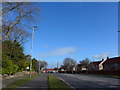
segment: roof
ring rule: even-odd
[[[96,62],[92,62],[92,64],[97,65],[98,65],[103,61],[94,61]]]
[[[113,58],[109,58],[103,63],[106,64],[111,64],[120,63],[120,57],[115,57]]]
[[[46,69],[49,70],[55,70],[53,69]]]
[[[81,64],[77,64],[77,66],[81,66]]]
[[[82,64],[78,64],[75,66],[83,68],[86,67],[82,65]]]

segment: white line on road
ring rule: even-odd
[[[58,79],[59,79],[65,83],[73,89],[75,90],[76,89],[64,80],[58,77]]]

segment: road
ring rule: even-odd
[[[65,74],[53,73],[53,75],[57,76],[62,79],[69,84],[74,88],[118,88],[120,83],[118,83],[120,80],[120,79],[106,77],[94,76],[90,75],[76,74]]]

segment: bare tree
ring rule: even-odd
[[[63,69],[70,70],[76,65],[76,61],[74,59],[70,58],[65,58],[63,62],[63,63],[65,65],[61,66],[65,68]]]
[[[25,23],[26,23],[30,22],[29,23],[33,21],[35,16],[39,10],[40,9],[35,6],[34,7],[34,3],[28,2],[3,2],[2,5],[2,9],[1,13],[2,11],[2,16],[1,15],[0,17],[2,17],[2,31],[3,33],[2,38],[0,38],[0,40],[2,40],[8,37],[11,33],[12,31],[13,33],[16,28],[17,27],[18,29],[16,30],[25,30],[24,27],[25,27]]]
[[[45,61],[41,61],[40,66],[40,68],[47,68],[45,67],[49,64]]]
[[[25,41],[30,40],[28,39],[31,35],[31,34],[25,30],[20,30],[22,29],[15,28],[15,31],[14,28],[12,31],[11,29],[11,34],[7,37],[9,38],[7,38],[2,41],[7,40],[11,40],[12,42],[16,41],[21,44],[21,45],[25,43]]]
[[[90,66],[91,60],[88,58],[83,59],[85,60],[80,61],[80,64],[83,66],[81,67],[85,67],[88,71],[88,69]]]

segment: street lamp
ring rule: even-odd
[[[41,61],[38,61],[38,70],[39,72],[37,73],[40,73],[40,69]]]
[[[32,37],[31,50],[31,57],[30,68],[30,72],[32,71],[32,52],[33,46],[34,34],[34,29],[38,27],[37,26],[33,26],[32,31]],[[31,77],[31,73],[30,73],[30,77]]]

